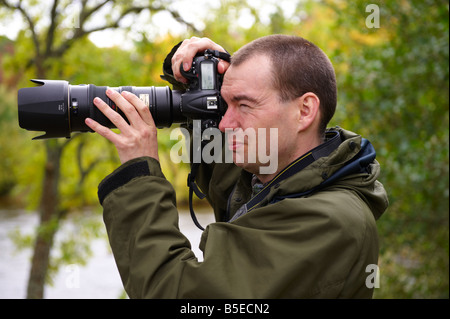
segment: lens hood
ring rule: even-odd
[[[32,79],[31,81],[39,86],[23,88],[18,91],[18,104],[19,124],[21,128],[33,131],[45,131],[46,134],[33,138],[36,139],[66,137],[70,138],[69,100],[69,82],[60,80],[50,80]]]

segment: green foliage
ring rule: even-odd
[[[2,138],[0,145],[0,153],[4,159],[0,163],[0,197],[8,195],[13,187],[17,184],[17,179],[15,175],[11,173],[15,165],[14,158],[15,150],[11,147],[15,143],[12,141],[17,139],[17,131],[15,127],[16,121],[16,114],[13,106],[15,103],[14,97],[7,93],[6,89],[0,86],[0,105],[3,105],[0,109],[0,123],[2,123],[1,127],[2,131],[9,131],[16,132],[13,136],[13,140],[9,134],[7,138]]]
[[[0,152],[1,156],[0,163],[0,198],[5,199],[5,204],[9,203],[8,198],[15,198],[14,202],[18,202],[28,208],[36,207],[38,201],[39,187],[41,187],[43,159],[43,148],[39,145],[28,143],[32,135],[22,130],[18,126],[16,92],[5,88],[0,85]]]
[[[99,238],[107,238],[105,229],[103,223],[97,218],[95,213],[88,210],[86,212],[73,214],[70,219],[64,221],[61,226],[62,230],[56,241],[55,253],[51,256],[49,278],[51,280],[52,275],[56,273],[61,265],[66,265],[75,264],[83,266],[93,254],[92,247],[92,240]]]

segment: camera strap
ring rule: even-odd
[[[195,193],[198,198],[202,199],[206,197],[206,195],[202,193],[195,182],[196,173],[197,173],[200,163],[193,163],[191,166],[191,171],[188,175],[187,181],[187,185],[189,188],[189,204],[190,214],[193,221],[196,226],[203,231],[204,231],[204,229],[200,224],[197,219],[193,208],[193,193]]]
[[[231,56],[230,54],[225,52],[221,52],[217,50],[216,50],[209,49],[205,50],[206,55],[207,54],[226,61],[229,62],[231,62]]]

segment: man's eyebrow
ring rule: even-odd
[[[258,101],[254,98],[244,94],[240,94],[242,95],[236,95],[231,98],[232,103],[233,102],[235,102],[244,101],[242,100],[248,101],[253,103],[257,103]]]

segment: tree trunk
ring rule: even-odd
[[[41,299],[44,295],[44,289],[49,261],[50,253],[53,243],[54,236],[58,228],[59,216],[58,206],[59,200],[58,191],[58,187],[60,172],[60,162],[63,146],[64,145],[55,140],[48,140],[45,142],[47,158],[44,170],[43,186],[40,207],[40,223],[35,242],[34,251],[27,289],[27,299]]]

